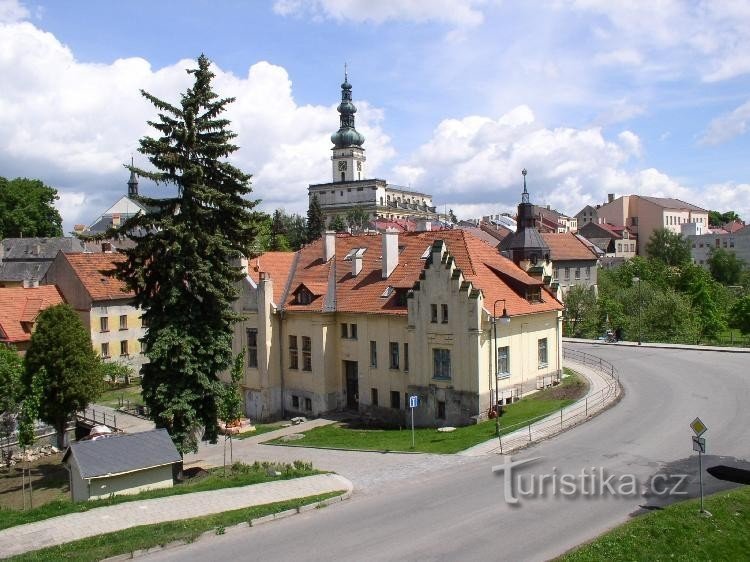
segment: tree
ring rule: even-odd
[[[453,209],[449,209],[448,217],[451,223],[455,224],[459,221],[454,213]]]
[[[346,229],[346,224],[344,220],[341,215],[336,215],[329,224],[329,229],[338,232],[344,232]]]
[[[233,446],[232,433],[229,429],[231,425],[239,421],[242,416],[242,400],[240,383],[244,375],[243,369],[245,354],[244,348],[242,353],[236,356],[230,374],[230,382],[223,385],[219,407],[219,419],[224,423],[225,429],[224,452],[224,467],[226,467],[226,442],[228,437],[230,444],[230,464],[233,464]]]
[[[57,433],[58,447],[63,447],[67,422],[74,413],[84,409],[98,396],[102,389],[102,379],[99,360],[93,350],[90,336],[76,312],[68,305],[63,304],[47,308],[39,314],[30,345],[25,357],[25,368],[23,380],[26,395],[31,391],[35,380],[45,373],[42,400],[39,409],[39,418],[54,427]]]
[[[674,233],[666,229],[656,229],[651,235],[646,247],[646,251],[649,257],[659,260],[670,266],[679,266],[690,262],[691,258],[690,245],[689,241],[680,234]]]
[[[740,330],[743,334],[750,334],[750,295],[745,295],[734,303],[729,312],[729,323],[730,327]]]
[[[113,384],[118,382],[119,380],[123,380],[126,385],[130,384],[130,380],[133,375],[133,369],[129,364],[114,361],[108,362],[101,360],[100,367],[100,371],[103,380],[107,381]]]
[[[317,194],[314,194],[310,202],[307,214],[307,231],[306,242],[309,243],[320,238],[325,228],[323,213]]]
[[[718,305],[708,283],[704,280],[692,284],[690,291],[693,309],[695,314],[697,333],[696,343],[705,338],[715,338],[726,326]]]
[[[5,439],[8,445],[10,437],[14,433],[16,425],[16,418],[22,401],[23,391],[22,381],[23,363],[15,348],[0,343],[0,439]]]
[[[289,251],[290,249],[289,243],[285,235],[286,229],[281,210],[276,210],[273,215],[270,232],[269,247],[269,251]]]
[[[364,231],[369,225],[369,215],[361,206],[357,206],[346,213],[346,221],[351,229],[354,231]]]
[[[45,185],[42,181],[36,179],[18,178],[11,180],[0,177],[0,239],[12,237],[55,237],[62,236],[62,220],[60,215],[53,203],[59,198],[55,189]]]
[[[565,307],[564,314],[566,333],[569,337],[581,337],[594,336],[598,331],[597,300],[594,291],[590,288],[579,285],[571,286],[565,297],[564,301]]]
[[[740,216],[734,211],[729,211],[722,213],[718,211],[709,211],[709,225],[719,227],[725,224],[741,220]]]
[[[230,121],[220,117],[233,98],[219,98],[211,86],[210,61],[202,54],[197,61],[197,68],[186,70],[194,79],[193,85],[182,94],[180,104],[173,105],[142,90],[142,95],[158,109],[158,120],[148,122],[159,133],[157,138],[147,136],[141,139],[139,151],[147,156],[156,172],[128,166],[134,173],[176,190],[176,196],[165,198],[137,197],[149,210],[125,221],[120,230],[129,233],[137,245],[124,251],[126,259],[117,266],[117,274],[134,293],[134,304],[144,310],[144,318],[149,327],[144,343],[149,362],[142,369],[143,398],[157,427],[167,428],[180,453],[196,451],[201,430],[205,439],[215,443],[218,435],[217,417],[222,385],[217,376],[231,365],[233,325],[240,317],[230,308],[237,295],[236,283],[242,278],[240,256],[249,256],[262,216],[253,210],[258,201],[247,199],[251,191],[250,176],[227,162],[226,158],[238,149],[231,141],[237,135],[229,130]]]
[[[738,285],[741,280],[742,274],[745,264],[735,253],[721,248],[712,248],[709,255],[708,260],[709,269],[714,279],[719,282],[726,285]]]

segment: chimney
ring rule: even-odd
[[[121,215],[118,213],[114,213],[112,216],[112,225],[115,226],[120,226],[121,222]]]
[[[104,242],[101,244],[102,252],[105,253],[111,253],[112,251],[112,244],[109,242]]]
[[[428,220],[420,220],[419,222],[418,220],[416,227],[416,231],[419,232],[431,231],[432,227],[432,222]]]
[[[382,236],[382,275],[383,279],[387,279],[398,264],[398,232],[394,230],[388,229]]]
[[[335,255],[335,246],[336,232],[328,230],[324,234],[324,258],[325,262],[330,261]]]
[[[615,195],[614,193],[610,193],[609,195],[608,193],[608,203],[610,203],[614,201],[615,199]]]
[[[39,243],[35,243],[33,246],[32,250],[32,254],[35,256],[39,256],[41,253],[41,246]]]
[[[352,275],[355,277],[361,272],[363,264],[363,257],[359,255],[355,254],[352,258]]]

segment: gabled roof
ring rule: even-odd
[[[134,296],[133,292],[127,290],[124,283],[118,279],[107,274],[106,272],[114,270],[115,264],[124,260],[124,255],[117,253],[63,253],[63,258],[68,261],[75,275],[88,293],[93,301],[102,301],[132,298]]]
[[[731,222],[724,225],[724,229],[728,231],[730,233],[734,233],[745,228],[746,225],[744,223],[735,220]]]
[[[623,232],[627,230],[630,238],[635,239],[636,235],[632,234],[625,226],[615,225],[608,223],[596,223],[590,222],[579,229],[579,232],[588,233],[595,229],[597,230],[598,234],[588,236],[589,240],[595,237],[603,237],[608,235],[612,238],[620,240],[623,236]]]
[[[116,434],[102,439],[74,442],[66,451],[63,457],[63,463],[72,456],[75,460],[82,478],[86,479],[117,475],[172,464],[182,460],[166,429],[156,429],[147,432]]]
[[[582,260],[591,260],[595,261],[597,257],[594,252],[573,233],[542,233],[541,236],[550,248],[550,257],[553,261]]]
[[[267,252],[249,261],[248,266],[248,274],[257,286],[259,282],[261,272],[267,273],[272,281],[273,285],[273,303],[279,305],[284,291],[285,285],[289,277],[296,254],[295,252]]]
[[[0,341],[15,343],[29,341],[31,337],[30,326],[24,327],[23,323],[32,324],[40,312],[46,308],[65,302],[57,287],[52,284],[28,288],[19,287],[9,288],[0,288]]]
[[[491,303],[500,298],[507,298],[507,310],[513,315],[561,309],[560,303],[549,293],[542,291],[543,302],[533,304],[511,289],[505,279],[509,279],[519,286],[541,287],[542,283],[529,275],[483,241],[459,229],[455,230],[402,233],[398,235],[398,264],[387,279],[382,279],[382,234],[355,235],[341,234],[336,236],[335,257],[327,262],[323,261],[323,240],[320,239],[301,249],[284,305],[288,311],[314,311],[335,310],[341,312],[407,315],[407,308],[397,304],[398,291],[388,291],[388,287],[404,290],[412,288],[425,267],[426,260],[421,257],[438,240],[442,240],[466,280],[483,291],[486,301]],[[323,298],[315,298],[310,304],[296,304],[292,291],[298,289],[302,284],[316,294],[325,292]],[[362,257],[362,269],[355,277],[352,272],[352,262],[344,259],[354,248],[367,248]]]
[[[639,196],[641,199],[667,209],[684,210],[706,212],[706,210],[699,207],[675,198],[664,198],[645,196]]]
[[[30,262],[40,260],[45,260],[49,261],[53,260],[59,251],[84,251],[83,243],[77,238],[73,237],[36,237],[34,238],[7,238],[2,241],[2,261],[15,261]]]

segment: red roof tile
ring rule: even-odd
[[[114,269],[115,263],[123,261],[125,257],[118,253],[64,253],[65,257],[75,274],[91,297],[93,301],[100,301],[130,298],[134,296],[133,292],[127,290],[123,282],[104,273]]]
[[[553,261],[578,260],[596,260],[597,256],[573,233],[541,233],[542,238],[546,242],[550,249],[550,256]]]
[[[15,343],[29,341],[31,337],[30,331],[24,328],[23,323],[33,323],[41,310],[65,302],[57,287],[53,285],[44,285],[39,287],[29,288],[18,287],[10,288],[0,288],[0,333],[0,341]]]
[[[267,252],[251,260],[248,265],[248,273],[251,278],[256,284],[259,283],[260,271],[268,274],[273,283],[273,303],[279,304],[296,255],[294,252]]]
[[[506,306],[510,315],[557,310],[563,307],[549,292],[542,291],[543,302],[533,304],[517,293],[504,281],[504,275],[523,285],[538,287],[541,283],[527,274],[486,243],[461,230],[400,233],[398,240],[399,250],[398,264],[387,280],[382,278],[382,235],[336,235],[336,257],[326,263],[323,259],[323,240],[317,240],[299,251],[299,259],[285,304],[289,310],[321,311],[326,304],[326,294],[305,305],[295,304],[292,292],[302,284],[309,288],[327,289],[329,275],[335,275],[336,284],[335,309],[341,312],[354,312],[396,314],[406,315],[406,307],[396,305],[396,294],[387,292],[387,288],[408,289],[414,285],[426,263],[421,257],[436,240],[443,240],[457,267],[461,269],[465,279],[483,291],[486,303],[492,303],[498,299],[506,299]],[[366,248],[362,258],[362,268],[358,275],[353,275],[351,261],[345,261],[345,256],[355,248]]]

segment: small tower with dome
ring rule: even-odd
[[[333,144],[332,165],[333,183],[339,182],[358,181],[365,179],[365,150],[362,146],[365,138],[355,127],[355,114],[357,110],[352,101],[352,87],[348,80],[348,75],[345,64],[345,78],[341,86],[341,102],[337,109],[340,115],[340,128],[330,136]]]

